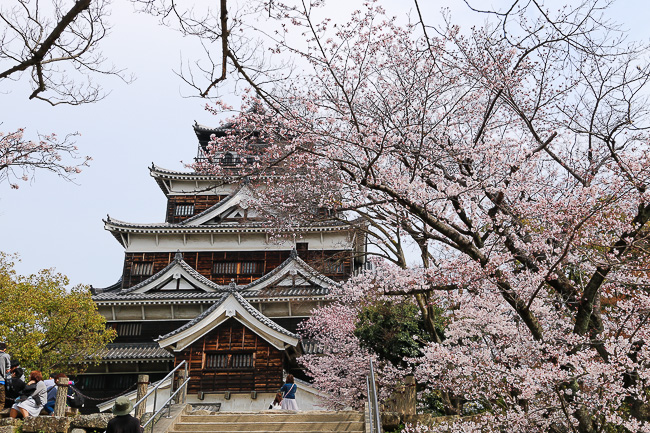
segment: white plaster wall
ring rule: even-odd
[[[236,234],[224,234],[216,233],[212,235],[208,234],[188,234],[184,240],[182,235],[168,234],[158,234],[158,243],[154,234],[137,234],[131,233],[129,237],[130,243],[126,249],[126,253],[141,252],[166,252],[179,250],[182,251],[253,251],[276,250],[291,250],[294,242],[274,243],[267,243],[265,233],[242,233],[240,237]],[[324,232],[321,240],[320,233],[312,234],[306,234],[297,242],[309,242],[309,250],[332,250],[352,248],[352,244],[348,238],[348,232]]]
[[[215,187],[215,182],[202,180],[198,181],[192,180],[171,180],[166,179],[165,182],[169,185],[171,182],[171,190],[170,195],[185,195],[193,193],[197,195],[229,195],[239,186],[236,184],[229,184]]]

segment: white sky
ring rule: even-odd
[[[149,173],[151,162],[168,169],[183,170],[181,160],[190,162],[195,155],[197,142],[192,127],[195,120],[202,124],[216,126],[219,120],[204,110],[205,100],[183,98],[190,92],[172,72],[178,65],[181,51],[185,57],[196,51],[193,41],[157,24],[153,17],[134,13],[131,4],[124,0],[114,0],[110,22],[113,28],[103,47],[103,52],[110,61],[136,75],[136,81],[129,86],[116,79],[103,79],[104,88],[113,91],[106,99],[95,104],[73,107],[62,106],[52,107],[42,101],[28,101],[29,90],[24,82],[11,83],[11,93],[0,95],[0,131],[8,132],[24,126],[29,137],[35,137],[37,132],[63,134],[77,131],[83,134],[76,140],[81,154],[92,156],[93,162],[76,178],[77,186],[47,173],[37,173],[34,183],[21,182],[19,190],[11,190],[7,183],[0,184],[0,251],[20,254],[22,261],[16,268],[19,273],[26,274],[51,267],[68,276],[73,284],[82,283],[102,287],[112,284],[121,276],[124,256],[123,249],[108,231],[104,231],[102,220],[108,214],[117,219],[133,222],[164,222],[166,198]],[[650,40],[650,3],[646,0],[620,0],[612,11],[612,17],[629,28],[634,39]],[[383,0],[390,15],[404,16],[412,6],[411,0]],[[440,7],[461,1],[425,1],[425,20],[432,20]],[[336,15],[344,19],[348,8],[361,6],[361,0],[335,0]],[[465,17],[454,13],[461,20]]]

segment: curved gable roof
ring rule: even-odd
[[[297,346],[299,339],[298,335],[290,332],[262,314],[247,301],[237,291],[225,292],[211,307],[191,321],[171,332],[156,339],[160,346],[177,352],[181,351],[216,328],[227,320],[233,318],[254,332],[279,350],[283,350],[288,346]]]

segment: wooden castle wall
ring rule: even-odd
[[[183,259],[203,276],[218,284],[228,284],[233,280],[238,284],[247,284],[270,272],[289,258],[290,251],[250,251],[236,252],[183,252]],[[123,288],[127,288],[137,284],[163,269],[173,261],[175,252],[160,252],[158,253],[126,253],[123,274]],[[344,252],[338,250],[326,251],[304,251],[299,253],[300,257],[317,270],[336,281],[344,280],[351,274],[352,264],[352,253],[348,251]],[[234,262],[238,263],[255,262],[255,273],[245,273],[244,266],[240,266],[237,273],[215,273],[215,262]],[[337,269],[329,268],[323,265],[329,260],[338,262]],[[147,273],[143,274],[136,269],[146,269]],[[144,268],[141,264],[147,264]]]
[[[188,361],[190,379],[188,393],[193,394],[200,392],[248,392],[252,391],[269,392],[277,391],[282,386],[283,352],[275,348],[262,338],[236,320],[229,319],[214,330],[175,356],[176,365],[183,361]],[[210,357],[224,359],[228,356],[228,366],[209,367]],[[238,367],[236,359],[248,358],[252,357],[252,367]]]
[[[171,223],[178,223],[194,215],[201,213],[217,203],[227,196],[225,195],[185,195],[181,196],[169,196],[168,199],[166,213],[166,222]],[[176,210],[177,206],[192,206],[193,208],[191,213],[177,215]]]

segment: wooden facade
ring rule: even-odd
[[[166,215],[166,222],[174,224],[179,223],[188,218],[198,214],[208,209],[226,197],[228,195],[185,195],[181,196],[168,196]]]
[[[175,361],[177,365],[183,361],[187,361],[189,365],[189,374],[191,378],[188,393],[193,394],[200,392],[208,393],[229,391],[234,392],[248,392],[252,391],[273,392],[280,388],[282,384],[283,360],[284,352],[277,349],[235,319],[229,319],[181,352],[176,354]]]
[[[153,379],[185,360],[189,365],[189,394],[274,392],[282,386],[283,372],[290,372],[300,378],[308,380],[294,359],[303,350],[298,333],[299,323],[311,315],[312,310],[331,301],[330,288],[347,279],[363,261],[364,242],[355,229],[342,223],[337,215],[326,209],[314,209],[315,221],[309,226],[300,228],[291,245],[275,245],[270,239],[273,233],[261,211],[249,205],[255,186],[246,181],[229,183],[227,179],[199,173],[174,172],[153,165],[150,172],[165,194],[167,201],[164,223],[146,224],[133,223],[107,218],[104,226],[126,250],[121,280],[110,287],[92,290],[98,309],[118,335],[98,366],[90,368],[80,384],[85,392],[100,396],[121,391],[140,373],[150,374]],[[196,125],[194,129],[202,147],[212,134],[226,134],[223,129],[211,130]],[[111,382],[118,375],[124,378],[116,385]],[[228,156],[214,161],[229,164]]]
[[[202,252],[183,252],[184,260],[205,277],[218,284],[229,284],[233,279],[237,285],[247,284],[270,272],[290,257],[290,251],[274,250],[276,251],[224,251]],[[176,252],[155,252],[150,253],[125,253],[125,260],[123,272],[122,287],[127,288],[142,282],[163,269],[173,261]],[[315,269],[335,281],[341,281],[348,278],[352,271],[352,255],[350,251],[323,250],[305,251],[300,252],[300,256]]]

